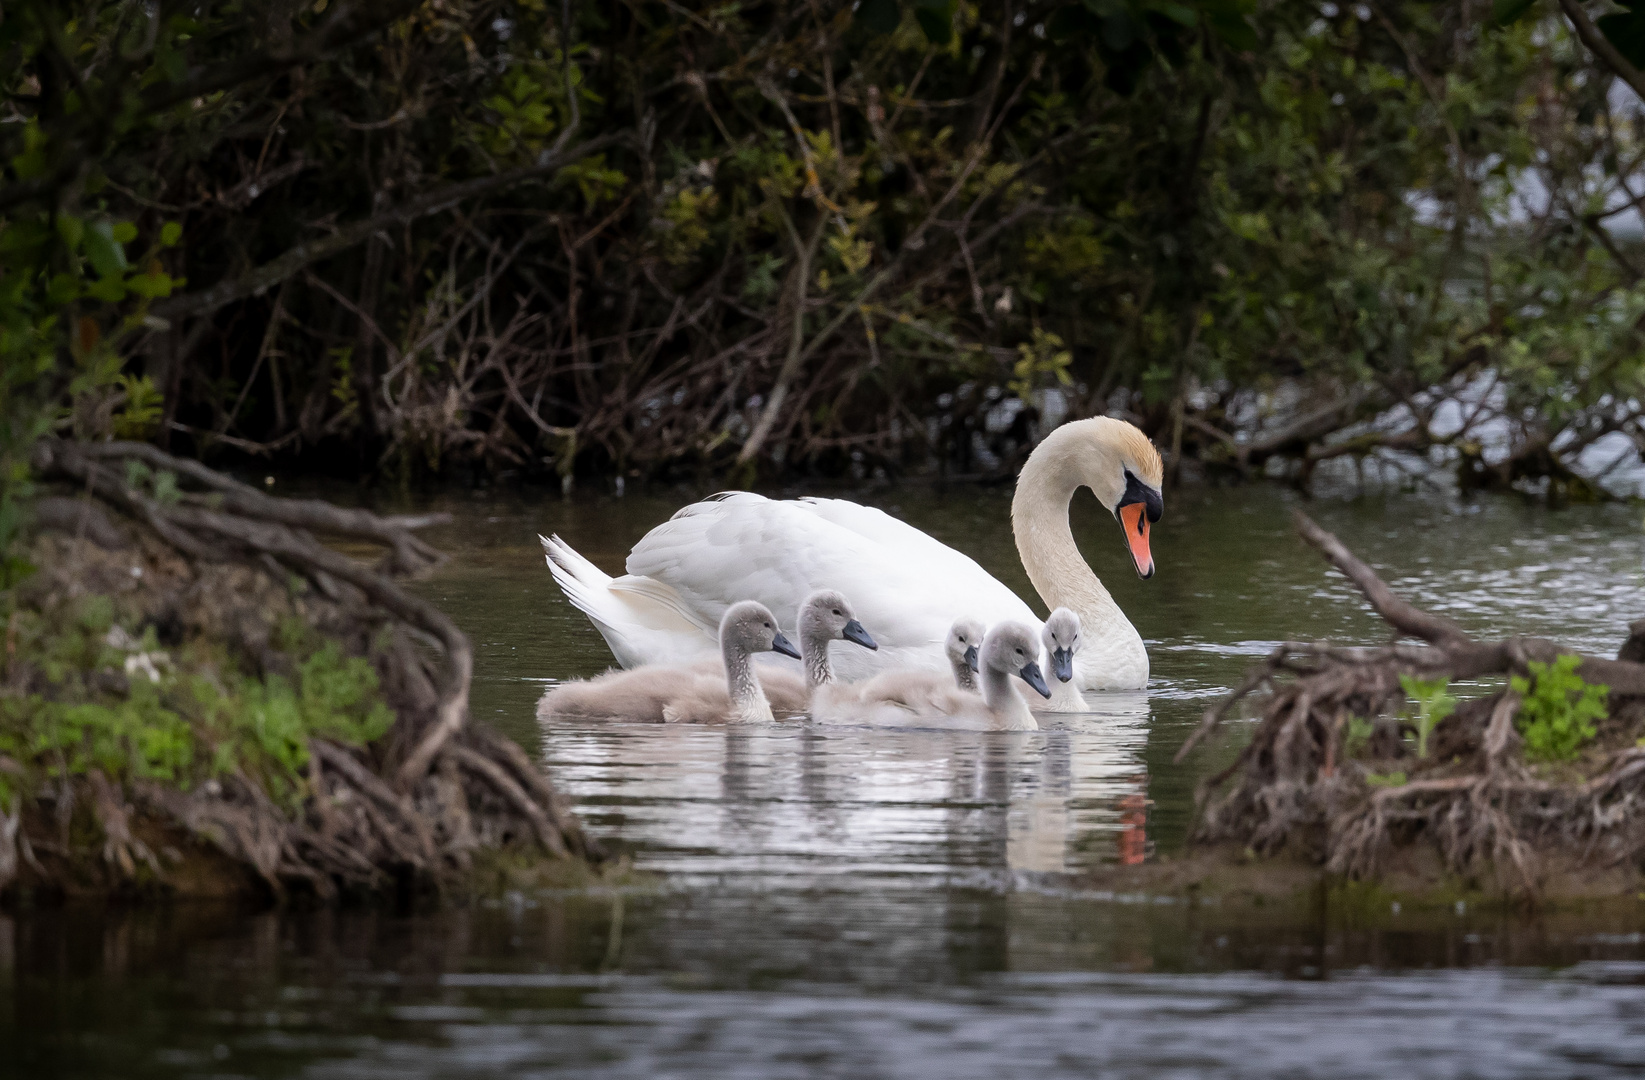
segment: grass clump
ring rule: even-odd
[[[1526,757],[1532,760],[1552,762],[1571,761],[1596,733],[1595,721],[1606,718],[1609,686],[1587,682],[1575,672],[1581,658],[1573,654],[1559,655],[1552,664],[1529,661],[1530,678],[1515,676],[1510,677],[1511,690],[1523,699],[1514,724],[1524,740]]]

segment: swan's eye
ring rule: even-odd
[[[834,609],[832,613],[836,616],[842,616],[842,612],[838,609]]]

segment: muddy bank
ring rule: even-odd
[[[1391,645],[1343,648],[1327,642],[1288,642],[1276,648],[1233,694],[1208,710],[1202,724],[1177,755],[1179,762],[1247,702],[1258,715],[1235,762],[1199,786],[1198,845],[1226,845],[1261,856],[1294,858],[1346,881],[1375,881],[1425,892],[1455,889],[1524,900],[1587,899],[1638,892],[1645,864],[1645,622],[1638,622],[1614,659],[1585,655],[1552,641],[1517,636],[1497,642],[1475,641],[1454,622],[1408,604],[1338,540],[1299,512],[1298,531],[1356,586],[1393,633]]]
[[[586,863],[602,856],[548,780],[513,741],[468,719],[467,699],[473,653],[449,618],[396,584],[442,558],[412,533],[427,519],[386,518],[316,502],[272,498],[202,467],[136,444],[50,443],[35,454],[35,468],[47,483],[18,581],[3,594],[7,654],[0,689],[0,895],[131,894],[311,896],[325,901],[349,894],[435,892],[466,888],[500,851],[516,859]],[[358,558],[382,551],[375,567]],[[321,545],[318,533],[349,552]]]
[[[1608,912],[1634,920],[1645,915],[1645,874],[1636,867],[1594,868],[1579,857],[1547,862],[1548,876],[1534,895],[1487,863],[1457,873],[1434,844],[1410,843],[1386,854],[1375,876],[1355,877],[1328,871],[1317,854],[1301,843],[1267,854],[1224,842],[1197,844],[1189,850],[1138,866],[1114,866],[1078,876],[1076,890],[1121,903],[1176,903],[1239,911],[1263,910],[1293,916],[1325,908],[1342,917],[1377,922],[1412,914],[1478,911],[1564,913],[1586,917]]]

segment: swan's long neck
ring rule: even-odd
[[[1031,582],[1048,608],[1068,607],[1078,615],[1089,636],[1119,632],[1136,636],[1127,618],[1082,557],[1072,535],[1069,517],[1070,502],[1082,483],[1080,471],[1059,432],[1048,438],[1026,463],[1020,475],[1012,503],[1013,531],[1020,558]]]
[[[732,719],[738,722],[765,723],[773,722],[774,717],[759,681],[748,651],[728,641],[722,649],[728,691],[733,711]]]
[[[974,673],[963,657],[959,657],[951,660],[956,685],[960,690],[973,693],[978,691],[977,681]]]

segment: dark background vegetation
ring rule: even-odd
[[[283,468],[407,480],[428,476],[719,473],[744,484],[759,476],[1009,472],[1023,445],[1059,415],[1126,414],[1167,450],[1170,467],[1307,475],[1331,458],[1428,454],[1472,485],[1546,484],[1564,494],[1593,492],[1568,466],[1584,445],[1617,430],[1638,441],[1644,255],[1611,229],[1636,197],[1645,130],[1618,78],[1637,80],[1645,16],[1572,2],[1340,3],[1126,0],[773,0],[769,2],[480,0],[75,0],[7,3],[0,19],[0,332],[9,492],[26,481],[26,446],[41,433],[138,438],[220,462],[253,456]]]

